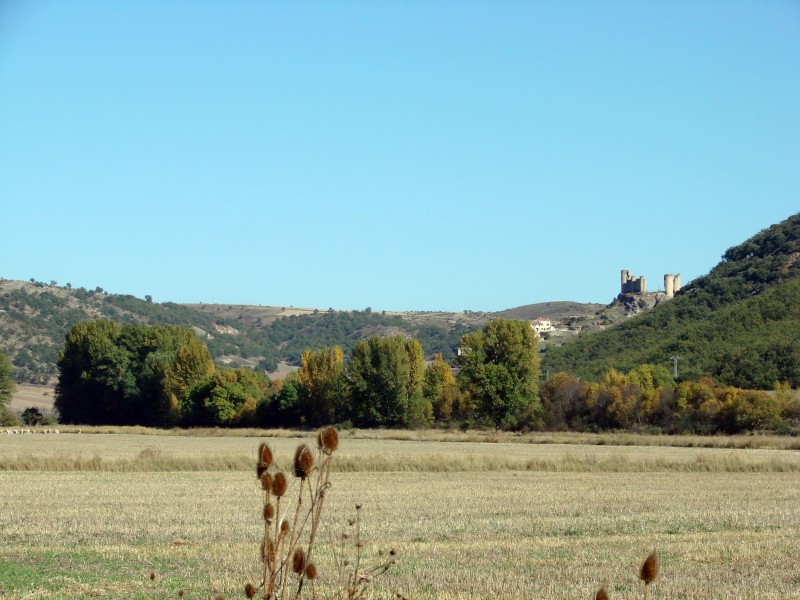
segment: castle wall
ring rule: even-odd
[[[646,293],[646,279],[642,276],[638,278],[630,274],[629,270],[621,270],[621,293]]]

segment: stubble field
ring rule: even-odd
[[[570,438],[570,444],[532,444],[508,438],[497,443],[401,439],[343,434],[317,552],[321,584],[329,593],[335,587],[334,542],[359,502],[362,506],[366,555],[374,557],[379,549],[397,549],[400,561],[374,583],[374,597],[392,597],[396,591],[413,598],[589,598],[603,584],[612,598],[642,598],[642,587],[636,576],[641,561],[655,547],[661,555],[661,574],[650,590],[650,599],[767,599],[800,598],[800,577],[795,562],[800,553],[800,452],[784,449],[748,449],[589,445]],[[257,582],[262,499],[252,466],[259,438],[137,433],[0,436],[0,598],[177,598],[181,589],[185,598],[242,597],[245,582]],[[267,440],[286,462],[301,439],[272,434]]]

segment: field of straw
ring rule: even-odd
[[[338,587],[334,557],[340,535],[360,503],[366,561],[379,562],[378,551],[396,549],[399,562],[372,583],[369,597],[390,598],[397,592],[414,599],[510,598],[589,599],[602,584],[612,599],[643,598],[643,584],[636,578],[643,559],[655,548],[661,557],[658,578],[648,587],[649,599],[800,599],[800,455],[790,440],[772,439],[749,448],[744,442],[728,449],[713,440],[661,446],[646,438],[640,446],[629,436],[619,445],[572,437],[541,443],[513,436],[437,438],[412,434],[343,433],[341,437],[316,550],[320,595],[330,597]],[[274,432],[258,437],[122,429],[112,434],[73,430],[56,435],[0,435],[0,598],[179,598],[244,597],[245,582],[258,583],[263,497],[254,471],[258,442],[267,440],[286,469],[297,444],[313,436]]]

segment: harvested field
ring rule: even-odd
[[[396,590],[414,598],[589,598],[602,583],[612,598],[642,598],[642,586],[635,576],[642,559],[655,547],[661,552],[662,572],[650,591],[650,598],[718,599],[723,598],[800,598],[800,581],[793,558],[800,556],[800,455],[792,450],[665,448],[650,446],[597,446],[350,439],[343,436],[327,507],[318,559],[322,587],[335,585],[331,541],[352,514],[355,503],[363,503],[367,556],[382,548],[397,548],[401,562],[376,582],[375,597],[390,597]],[[183,590],[187,598],[242,597],[243,583],[256,580],[261,527],[261,496],[252,468],[257,440],[252,438],[125,434],[0,436],[0,532],[0,597],[85,597],[168,598]],[[269,440],[279,458],[287,459],[299,440],[276,436]],[[89,458],[87,463],[74,462],[75,455]]]

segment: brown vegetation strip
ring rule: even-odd
[[[690,460],[650,457],[629,458],[623,455],[614,455],[602,457],[589,455],[579,456],[567,453],[565,455],[536,458],[505,458],[501,456],[467,456],[459,457],[438,455],[403,457],[389,457],[381,455],[343,456],[334,463],[334,470],[341,472],[485,472],[489,471],[603,473],[686,472],[800,472],[800,461],[792,461],[777,457],[758,461],[745,461],[736,455],[707,455],[700,453]],[[173,456],[158,451],[146,450],[134,458],[104,458],[98,454],[50,455],[16,455],[0,457],[0,471],[61,471],[146,472],[250,471],[254,469],[254,457],[245,455]]]

